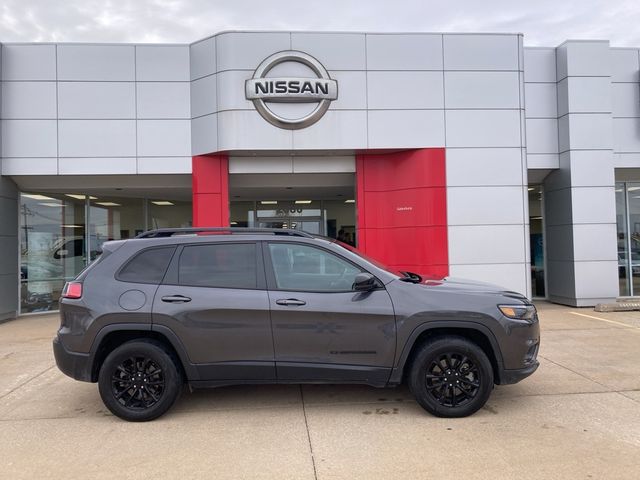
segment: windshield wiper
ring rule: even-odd
[[[418,274],[412,272],[404,271],[400,271],[400,273],[404,275],[404,276],[400,278],[400,280],[405,282],[418,284],[422,282],[422,277]]]

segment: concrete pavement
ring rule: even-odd
[[[25,317],[0,325],[0,478],[87,478],[344,479],[406,478],[525,479],[559,478],[632,479],[640,478],[640,312],[595,313],[590,309],[573,309],[542,303],[539,307],[543,334],[540,355],[541,367],[533,376],[517,385],[497,387],[485,408],[470,418],[451,420],[433,418],[417,406],[406,388],[377,389],[360,386],[282,386],[232,387],[184,394],[172,411],[156,421],[143,424],[127,423],[112,416],[101,403],[96,385],[77,382],[64,376],[55,368],[50,343],[59,322],[54,315]]]

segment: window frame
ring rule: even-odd
[[[253,240],[239,240],[234,239],[231,241],[219,241],[191,242],[178,245],[168,269],[161,285],[168,285],[183,288],[229,289],[234,290],[266,290],[266,284],[263,254],[258,241]],[[195,246],[226,245],[237,245],[239,244],[249,244],[254,246],[256,257],[256,287],[215,286],[183,284],[179,282],[179,275],[180,259],[185,248]]]
[[[132,255],[128,257],[126,261],[118,268],[114,276],[117,281],[128,283],[151,285],[161,285],[168,272],[176,253],[177,249],[175,244],[166,244],[164,245],[156,245],[141,249],[136,252]],[[147,251],[161,249],[167,249],[172,248],[173,250],[161,279],[157,282],[149,282],[135,281],[124,279],[121,276],[122,271],[132,262],[138,257]],[[103,254],[98,256],[96,260],[92,261],[89,265],[91,265],[95,262],[97,263],[99,259],[103,257]]]
[[[384,284],[376,275],[357,263],[329,249],[319,245],[304,242],[288,241],[262,241],[263,257],[266,271],[267,285],[269,291],[300,292],[329,294],[344,293],[367,293],[357,291],[352,289],[344,290],[320,290],[298,289],[284,289],[278,287],[269,247],[270,244],[279,245],[285,244],[288,245],[298,245],[319,250],[334,256],[343,261],[354,266],[362,273],[369,273],[375,278],[377,286],[371,291],[380,290],[385,290]]]

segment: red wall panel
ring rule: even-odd
[[[399,270],[407,270],[426,275],[441,277],[448,275],[448,257],[445,154],[445,149],[421,149],[389,153],[367,153],[356,155],[356,179],[358,226],[358,247],[367,254]]]
[[[214,155],[208,155],[196,156],[192,158],[192,184],[193,206],[193,225],[197,227],[208,227],[229,226],[228,166],[228,157],[222,153]]]

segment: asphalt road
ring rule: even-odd
[[[360,386],[283,386],[231,387],[185,394],[170,413],[153,422],[141,424],[127,423],[111,415],[101,403],[96,385],[77,382],[61,374],[55,366],[50,344],[59,320],[53,314],[25,317],[0,325],[0,478],[15,479],[71,478],[114,479],[140,478],[273,479],[488,479],[640,479],[640,313],[595,313],[590,309],[572,309],[543,303],[539,305],[542,328],[541,367],[533,376],[517,385],[496,387],[486,407],[470,418],[451,420],[433,418],[416,405],[406,388],[377,389]]]

